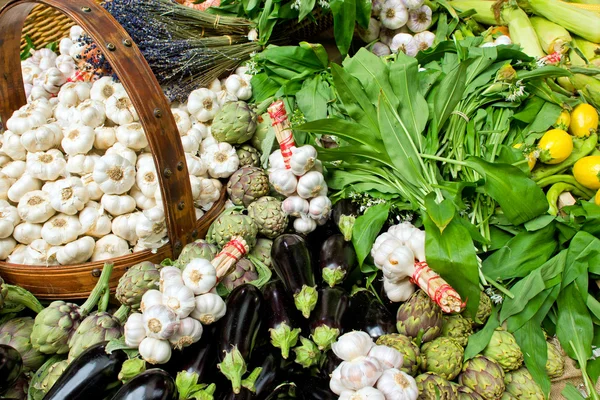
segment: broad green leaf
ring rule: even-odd
[[[354,120],[373,132],[373,134],[380,138],[379,128],[377,120],[377,112],[376,108],[368,97],[358,80],[345,71],[343,68],[336,64],[332,64],[331,69],[335,87],[349,116],[351,116]]]
[[[600,239],[584,231],[580,231],[572,239],[569,247],[562,286],[565,287],[581,277],[586,277],[585,282],[582,282],[581,287],[585,286],[585,294],[587,294],[587,281],[588,267],[592,265],[598,265],[600,262]]]
[[[309,14],[311,13],[316,3],[316,0],[302,0],[300,2],[299,15],[298,20],[301,21]]]
[[[348,141],[360,144],[375,150],[380,149],[379,144],[381,142],[375,142],[371,132],[364,126],[352,121],[330,118],[332,119],[324,119],[310,122],[300,125],[295,129],[306,132],[311,132],[317,134],[330,134],[344,139]]]
[[[274,96],[276,92],[280,89],[281,85],[276,82],[272,79],[265,73],[261,73],[253,76],[251,82],[252,86],[253,98],[257,103],[259,103],[269,98]]]
[[[547,396],[550,390],[550,380],[546,372],[545,367],[547,359],[547,343],[541,326],[534,321],[530,321],[513,333],[517,342],[523,353],[525,365],[546,396]]]
[[[269,45],[263,52],[259,53],[259,60],[264,60],[271,64],[278,65],[295,72],[299,74],[308,72],[310,74],[324,70],[326,67],[312,49],[308,49],[300,46],[281,46]]]
[[[307,120],[312,121],[327,118],[327,108],[328,98],[325,98],[319,89],[322,82],[320,75],[315,75],[315,76],[304,81],[301,90],[297,92],[296,97],[297,104]]]
[[[359,25],[365,29],[368,29],[369,24],[371,15],[372,2],[369,0],[356,0],[356,21]]]
[[[447,226],[453,219],[457,210],[450,200],[445,200],[438,204],[435,200],[435,193],[430,193],[425,199],[425,204],[427,212],[429,217],[432,221],[442,233]]]
[[[526,123],[532,123],[535,119],[546,102],[542,99],[536,96],[531,96],[528,100],[520,112],[514,114],[513,118]]]
[[[335,148],[319,148],[319,160],[324,161],[336,162],[343,159],[346,162],[353,162],[352,158],[361,158],[360,163],[366,159],[375,163],[382,163],[391,167],[393,166],[387,154],[372,150],[372,149],[364,146],[350,145]]]
[[[381,93],[378,110],[378,119],[381,132],[385,132],[382,137],[387,153],[399,172],[406,181],[416,186],[423,180],[419,154],[411,138],[407,133],[389,101],[383,92]]]
[[[554,238],[554,227],[551,225],[534,232],[522,232],[518,234],[510,240],[501,248],[496,251],[483,261],[482,269],[485,274],[495,280],[503,280],[526,276],[532,271],[541,266],[554,254],[557,244]]]
[[[441,74],[441,71],[430,69],[426,69],[426,70],[418,72],[418,83],[419,91],[422,96],[427,96],[431,88],[435,83]]]
[[[428,265],[450,284],[460,295],[463,301],[467,301],[467,312],[471,315],[475,315],[479,302],[480,293],[478,263],[473,242],[468,230],[454,219],[446,224],[442,231],[435,222],[432,216],[446,215],[446,211],[440,211],[439,208],[444,208],[450,201],[446,200],[439,205],[432,202],[428,203],[427,211],[424,216],[424,223],[426,234],[426,256]]]
[[[476,157],[469,157],[466,161],[467,165],[475,170],[484,177],[485,181],[483,187],[486,193],[496,201],[501,207],[506,217],[509,221],[515,225],[519,225],[547,212],[548,207],[546,198],[543,192],[536,183],[524,174],[521,170],[514,166],[505,164],[491,163]]]
[[[557,300],[558,313],[557,328],[557,335],[566,353],[573,359],[577,359],[576,353],[583,355],[586,359],[591,357],[592,351],[593,326],[591,317],[587,308],[586,304],[574,282],[561,290]],[[576,351],[568,344],[571,340],[573,343]]]
[[[594,298],[591,294],[587,294],[586,304],[588,308],[588,309],[593,315],[596,319],[600,320],[600,302]]]
[[[327,182],[328,186],[333,189],[340,190],[348,186],[364,183],[369,183],[375,185],[382,185],[387,187],[391,190],[396,190],[385,184],[387,183],[375,175],[361,172],[353,171],[334,170],[328,175]]]
[[[354,32],[356,17],[356,0],[330,0],[330,8],[333,15],[334,23],[334,35],[337,47],[342,55],[346,55],[348,53]]]
[[[517,79],[521,80],[525,80],[537,78],[552,77],[554,78],[564,76],[572,76],[571,72],[567,69],[561,67],[551,66],[543,66],[543,67],[530,70],[519,70],[517,73]]]
[[[500,325],[498,319],[498,310],[494,307],[490,316],[483,329],[471,335],[468,340],[468,344],[465,349],[464,358],[465,361],[470,359],[481,353],[489,343],[494,332]]]
[[[373,105],[377,106],[379,102],[380,92],[383,91],[395,110],[398,108],[398,101],[392,89],[389,79],[389,71],[388,67],[382,59],[366,49],[362,47],[353,57],[345,59],[343,63],[344,69],[353,76],[358,79],[368,96]]]
[[[543,106],[536,116],[534,120],[528,128],[529,132],[544,132],[551,128],[558,118],[562,110],[558,105],[549,102],[545,102]]]
[[[586,400],[586,399],[581,393],[578,388],[577,388],[571,383],[567,383],[567,384],[564,389],[561,393],[562,396],[564,396],[566,400]]]
[[[537,324],[540,325],[548,313],[550,309],[554,304],[560,291],[558,284],[551,288],[543,291],[536,296],[527,303],[524,309],[518,314],[512,316],[507,319],[507,328],[511,333],[519,329],[527,323],[532,320],[536,321]]]
[[[511,316],[516,314],[523,310],[530,300],[547,288],[541,275],[541,269],[538,268],[516,283],[510,290],[515,296],[513,299],[506,297],[503,303],[500,315],[500,321],[501,323]]]
[[[472,83],[475,78],[479,76],[492,65],[496,61],[497,57],[497,47],[470,47],[468,50],[469,54],[469,58],[473,59],[473,60],[467,69],[467,75],[466,84],[468,85]],[[486,79],[489,80],[491,77]]]
[[[415,58],[412,58],[399,51],[396,61],[391,64],[390,69],[390,81],[394,92],[400,101],[399,110],[399,117],[404,123],[408,135],[410,135],[418,150],[423,151],[423,138],[422,133],[426,126],[429,116],[427,103],[423,95],[419,92],[418,71],[418,64]]]
[[[468,61],[462,62],[442,79],[439,85],[439,89],[436,93],[434,101],[434,116],[437,121],[437,126],[441,129],[462,98],[466,84],[466,72],[468,65]]]
[[[326,49],[321,44],[317,44],[305,42],[299,42],[299,46],[305,49],[312,51],[320,61],[324,69],[329,65],[329,57]]]
[[[529,231],[535,231],[543,228],[547,226],[551,223],[556,219],[556,217],[552,215],[543,215],[531,220],[524,224],[524,227]]]
[[[358,258],[359,264],[362,265],[365,259],[370,253],[373,244],[376,238],[388,217],[390,207],[389,204],[383,203],[371,207],[366,211],[364,215],[358,217],[355,222],[353,229],[352,241]]]

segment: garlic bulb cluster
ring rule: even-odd
[[[379,57],[401,52],[413,57],[420,51],[425,50],[432,46],[435,39],[435,34],[427,30],[432,24],[432,9],[422,0],[373,0],[372,13],[368,29],[359,28],[358,32],[363,41],[370,43],[374,42],[371,47],[371,51]]]
[[[296,218],[293,224],[296,231],[300,233],[309,233],[315,230],[317,225],[325,223],[328,219],[333,205],[327,196],[328,188],[322,172],[321,162],[317,158],[317,151],[312,145],[305,145],[300,147],[291,146],[291,156],[286,164],[281,150],[277,150],[269,156],[269,179],[276,191],[288,197],[282,203],[282,210],[288,215]]]
[[[140,313],[132,313],[125,324],[124,335],[125,343],[132,348],[137,348],[143,359],[152,364],[163,364],[169,361],[172,348],[181,349],[197,342],[203,335],[203,325],[210,325],[222,318],[226,311],[226,303],[221,297],[213,292],[219,279],[224,277],[231,270],[231,266],[244,256],[249,249],[242,237],[234,237],[212,261],[199,258],[191,260],[182,270],[171,265],[160,268],[160,290],[152,289],[145,292],[140,303]]]
[[[147,134],[140,123],[138,115],[122,84],[111,77],[85,73],[78,69],[79,56],[84,49],[81,27],[71,28],[70,36],[60,41],[60,56],[46,48],[33,52],[22,64],[23,77],[28,90],[28,104],[16,111],[7,122],[0,150],[0,199],[12,207],[15,212],[7,213],[0,233],[5,240],[0,259],[20,263],[49,265],[104,260],[147,249],[157,249],[168,241],[164,208],[158,174],[153,156],[149,151]],[[172,105],[172,110],[184,149],[197,216],[201,217],[219,198],[223,184],[216,178],[226,177],[238,169],[239,162],[235,149],[226,143],[217,143],[210,135],[210,118],[196,118],[201,114],[199,107],[208,113],[209,103],[190,95],[189,105]],[[219,101],[232,101],[251,96],[250,76],[241,69],[218,85],[210,98],[215,100],[215,108],[221,107]],[[41,256],[23,258],[22,244],[29,251],[33,242],[38,239],[47,242],[53,249],[45,251],[43,246],[36,250]],[[235,79],[244,81],[236,86]]]
[[[375,344],[368,333],[360,331],[353,331],[340,336],[332,346],[332,350],[338,358],[343,360],[333,372],[330,381],[330,389],[342,399],[407,400],[416,400],[419,393],[414,379],[409,375],[398,370],[403,362],[403,355],[397,350],[391,347]]]

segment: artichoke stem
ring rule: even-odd
[[[259,376],[262,371],[262,367],[258,367],[253,370],[249,376],[242,381],[242,386],[247,389],[253,393],[257,392],[256,391],[255,383]]]
[[[130,311],[130,307],[125,305],[121,305],[119,309],[113,314],[113,318],[114,317],[122,323],[120,324],[124,323],[128,316]]]
[[[99,279],[87,300],[80,308],[80,313],[82,317],[87,316],[95,306],[96,306],[104,292],[104,291],[108,289],[109,280],[113,270],[114,265],[110,263],[105,263],[101,275]]]
[[[227,379],[231,381],[234,394],[239,394],[242,386],[242,376],[246,373],[247,369],[246,363],[236,345],[233,349],[227,353],[222,362],[218,364],[218,367],[221,372]]]
[[[297,328],[293,329],[284,322],[280,324],[277,328],[271,328],[270,331],[271,342],[273,346],[281,349],[282,357],[286,360],[289,356],[289,350],[296,345],[300,331],[301,330]]]
[[[98,312],[105,312],[107,311],[110,299],[110,291],[108,287],[107,287],[105,291],[103,293],[98,304]]]
[[[28,308],[37,313],[41,312],[44,308],[40,303],[35,296],[28,291],[20,287],[7,284],[2,285],[9,290],[5,301],[8,303],[12,303],[22,305]]]
[[[310,316],[310,314],[315,307],[318,299],[318,294],[315,287],[311,287],[303,284],[302,290],[294,295],[294,301],[297,309],[301,312],[304,317],[308,319]]]

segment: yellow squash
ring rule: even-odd
[[[600,188],[596,193],[595,198],[594,196],[594,201],[596,205],[600,206]]]
[[[581,104],[576,106],[572,113],[569,128],[569,132],[575,136],[580,137],[589,136],[593,132],[597,130],[599,120],[598,113],[594,107],[588,104]]]
[[[538,142],[538,147],[540,151],[539,160],[546,164],[557,164],[567,159],[572,152],[573,148],[573,141],[571,136],[566,131],[559,129],[553,129],[546,132]]]
[[[568,111],[566,110],[562,110],[557,120],[553,126],[557,128],[565,131],[568,129],[570,125],[571,117]]]
[[[600,189],[600,156],[586,156],[577,161],[574,165],[573,170],[573,175],[580,184],[591,189]],[[597,194],[595,198],[599,198]]]
[[[527,160],[530,172],[535,167],[537,159],[535,155],[535,151],[523,151],[523,155]],[[517,149],[521,149],[523,145],[523,143],[518,143],[513,146],[513,147]]]

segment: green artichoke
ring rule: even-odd
[[[491,314],[492,310],[492,304],[491,300],[489,296],[483,292],[481,292],[480,299],[476,316],[475,321],[472,322],[476,326],[480,326],[484,325]]]
[[[232,144],[241,144],[246,142],[252,138],[257,128],[257,115],[249,106],[246,102],[241,101],[227,103],[222,106],[214,118],[211,129],[212,136],[219,142],[226,142]]]
[[[457,388],[458,396],[458,400],[482,400],[484,399],[480,395],[469,388],[465,386],[460,386],[460,384]]]
[[[260,154],[258,150],[247,144],[238,147],[236,150],[239,160],[240,167],[250,166],[253,167],[260,167]]]
[[[505,393],[511,394],[516,398],[522,400],[544,400],[545,398],[543,391],[533,378],[529,371],[525,368],[521,368],[514,371],[508,372],[505,375],[504,381],[506,386]]]
[[[418,375],[415,379],[419,392],[418,400],[455,400],[458,395],[455,387],[447,380],[440,376],[430,372]]]
[[[397,332],[413,338],[420,339],[421,342],[427,342],[432,340],[440,335],[443,322],[441,308],[431,300],[425,292],[418,290],[404,303],[399,308],[397,314]]]
[[[247,207],[254,201],[269,193],[269,177],[263,169],[255,167],[247,166],[239,169],[230,177],[227,185],[227,189],[230,199],[235,205]]]
[[[273,239],[283,233],[287,227],[288,223],[288,216],[282,209],[282,202],[274,197],[265,196],[251,203],[248,207],[248,214],[254,221],[258,227],[259,233],[271,239]]]
[[[69,339],[80,323],[83,318],[81,314],[79,306],[73,303],[69,303],[62,301],[54,301],[36,316],[33,329],[31,335],[31,341],[34,348],[39,351],[46,354],[66,354],[69,350],[68,343]]]
[[[65,360],[54,363],[48,369],[46,374],[43,379],[39,383],[38,387],[44,395],[51,389],[58,380],[69,364],[68,360]]]
[[[128,269],[125,273],[119,280],[116,292],[116,299],[123,305],[128,306],[137,311],[140,307],[141,298],[147,290],[154,289],[158,289],[159,284],[160,274],[155,263],[145,261],[135,265]]]
[[[258,233],[258,228],[251,217],[248,216],[236,211],[225,210],[213,223],[209,229],[207,237],[210,242],[216,243],[219,247],[223,247],[234,236],[242,236],[245,240],[249,247],[253,247],[256,242],[256,237]]]
[[[255,134],[252,136],[251,141],[252,146],[257,149],[262,153],[266,152],[270,154],[278,147],[278,143],[276,139],[275,133],[272,126],[272,121],[268,113],[265,113],[257,117],[257,128]],[[266,143],[265,140],[270,132],[272,133],[271,144]],[[267,147],[266,149],[262,149],[265,144]]]
[[[126,306],[122,306],[114,315],[106,312],[94,312],[85,318],[71,337],[69,341],[69,351],[68,358],[69,362],[75,359],[84,351],[88,348],[94,345],[102,342],[120,338],[123,334],[123,323],[127,316],[129,308]]]
[[[42,386],[42,383],[46,377],[49,371],[51,366],[55,364],[64,360],[64,356],[54,355],[47,359],[41,367],[31,375],[30,383],[28,389],[28,398],[32,400],[42,400],[46,393]]]
[[[45,355],[39,351],[33,348],[30,337],[34,326],[34,320],[30,317],[20,317],[9,320],[0,327],[0,344],[8,345],[16,349],[21,355],[23,362],[23,370],[26,372],[32,370],[37,370],[45,361]]]
[[[425,371],[434,373],[448,380],[452,380],[460,373],[464,354],[464,349],[459,342],[454,339],[447,337],[438,337],[432,341],[424,344],[421,348],[421,369]]]
[[[487,400],[499,400],[505,389],[504,376],[504,372],[502,368],[498,363],[491,359],[481,355],[475,357],[467,361],[464,365],[461,373],[458,378],[460,384],[468,387],[480,395]]]
[[[547,344],[548,352],[548,356],[546,364],[546,372],[548,376],[552,379],[557,378],[562,376],[564,372],[564,358],[561,349],[551,341],[548,341]]]
[[[218,252],[218,248],[213,244],[209,243],[203,239],[199,239],[186,245],[182,250],[182,251],[177,259],[176,264],[180,269],[184,269],[191,260],[200,258],[205,259],[210,261],[215,258],[215,257]]]
[[[273,244],[273,240],[263,238],[259,238],[256,243],[254,247],[250,252],[249,255],[255,257],[268,267],[272,266],[271,265],[271,249]]]
[[[494,332],[489,343],[482,353],[485,356],[495,361],[500,364],[505,372],[517,369],[523,364],[523,354],[514,337],[511,333],[500,328],[497,328]]]
[[[231,291],[236,287],[246,283],[248,283],[256,280],[260,277],[254,265],[251,261],[246,258],[241,258],[236,264],[235,270],[224,278],[222,282],[227,289]]]
[[[507,392],[504,392],[500,400],[518,400],[520,399]]]
[[[442,327],[441,336],[446,337],[450,337],[454,339],[460,343],[464,347],[467,345],[469,336],[473,333],[472,322],[460,315],[443,315],[443,323]]]
[[[379,337],[376,342],[379,345],[384,345],[398,350],[403,356],[403,365],[398,369],[413,376],[417,374],[420,362],[420,351],[418,346],[407,336],[399,334],[387,334]]]
[[[8,295],[8,287],[4,286],[4,281],[1,276],[0,279],[0,310],[3,308],[5,303],[5,299]]]

